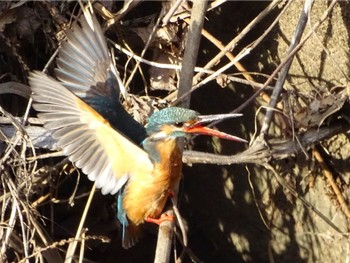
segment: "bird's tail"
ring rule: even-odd
[[[125,230],[124,228],[123,231],[122,245],[124,249],[128,249],[135,245],[139,239],[141,235],[141,231],[140,226],[138,226],[134,224],[131,222],[130,221],[128,225]]]
[[[136,244],[141,234],[141,230],[139,226],[128,220],[125,210],[124,211],[122,203],[124,192],[124,187],[119,191],[117,201],[117,217],[122,226],[122,245],[124,249],[128,249]]]

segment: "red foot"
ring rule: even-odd
[[[163,222],[166,221],[172,221],[174,220],[174,216],[166,214],[165,212],[164,215],[163,213],[159,219],[157,219],[149,217],[146,218],[145,221],[150,223],[154,223],[159,225]]]

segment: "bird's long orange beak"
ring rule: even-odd
[[[203,123],[207,123],[215,121],[220,120],[242,116],[242,114],[218,114],[216,115],[200,115],[197,121],[195,121],[192,125],[183,128],[185,133],[199,134],[213,136],[224,139],[235,141],[243,142],[247,143],[247,140],[222,132],[203,126],[202,125]]]

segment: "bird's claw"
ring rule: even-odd
[[[147,217],[145,220],[146,222],[153,223],[160,225],[162,223],[166,221],[172,221],[174,220],[174,216],[172,215],[168,215],[167,213],[163,213],[165,214],[162,214],[160,218],[156,219],[156,218]]]

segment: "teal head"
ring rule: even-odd
[[[200,134],[219,137],[225,139],[243,142],[246,142],[246,140],[203,126],[203,124],[225,119],[241,116],[243,114],[235,114],[231,113],[227,114],[205,115],[201,115],[197,112],[192,110],[176,107],[169,107],[152,114],[146,127],[148,138],[152,141],[161,141],[183,137],[192,134]]]

